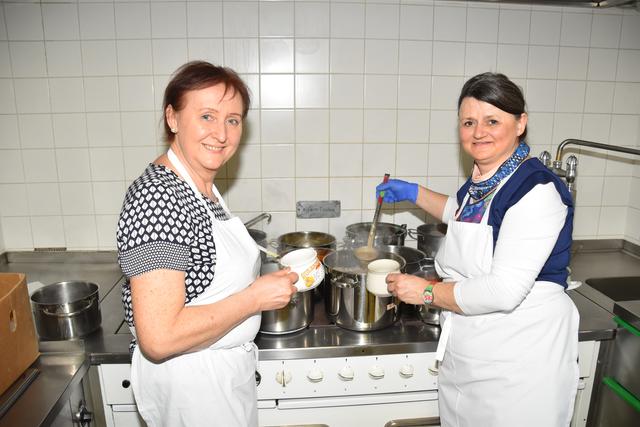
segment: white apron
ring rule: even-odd
[[[555,283],[538,281],[520,305],[510,313],[502,312],[468,316],[449,312],[443,312],[444,322],[438,347],[439,369],[439,407],[442,427],[546,427],[569,426],[578,382],[577,343],[579,319],[577,309],[562,287]],[[480,224],[449,220],[446,237],[436,257],[436,271],[446,281],[457,281],[491,273],[493,253],[493,230],[487,223],[490,209],[488,205]]]
[[[208,349],[177,356],[159,364],[148,361],[136,346],[132,358],[132,387],[139,411],[149,427],[162,426],[236,426],[241,427],[258,425],[255,375],[257,360],[257,350],[253,340],[259,329],[261,316],[257,314],[249,318],[230,331]],[[205,291],[187,305],[200,305],[213,303],[240,291],[250,285],[258,275],[260,266],[258,249],[239,217],[233,217],[225,222],[217,220],[186,170],[174,153],[169,149],[168,156],[172,164],[198,197],[208,211],[212,224],[212,233],[216,248],[216,266],[213,281]],[[213,191],[223,208],[228,210],[214,185]]]

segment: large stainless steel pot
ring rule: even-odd
[[[385,245],[403,246],[407,232],[406,225],[398,225],[390,223],[378,222],[376,226],[375,234],[373,244],[374,247]],[[362,222],[349,225],[346,227],[345,236],[345,243],[350,247],[366,246],[368,243],[368,238],[372,223],[370,222]]]
[[[95,283],[80,281],[66,281],[47,285],[34,292],[31,296],[36,327],[41,340],[66,340],[81,337],[94,331],[100,327],[101,321],[98,287]]]
[[[430,258],[435,258],[438,250],[444,240],[445,235],[447,231],[447,225],[443,223],[437,224],[423,224],[418,226],[416,230],[409,230],[409,235],[412,237],[417,239],[417,248],[425,253]]]
[[[422,304],[415,306],[417,314],[419,319],[428,324],[435,325],[440,325],[440,318],[441,310],[440,308]],[[433,260],[431,259],[423,264],[420,270],[413,273],[412,274],[428,280],[432,280],[437,281],[441,280],[437,274]]]
[[[295,249],[308,248],[336,249],[336,240],[333,235],[321,232],[309,231],[297,231],[284,234],[278,237],[275,244],[279,254],[285,253]]]
[[[369,331],[378,330],[392,325],[398,319],[398,308],[399,300],[393,296],[381,297],[371,293],[366,289],[367,267],[357,258],[352,250],[345,249],[333,252],[326,255],[323,262],[325,266],[328,280],[325,296],[325,306],[329,319],[333,320],[337,325],[346,329],[361,331]],[[402,270],[404,272],[405,262],[401,256],[388,252],[379,251],[377,259],[393,259],[399,262]]]
[[[284,334],[299,331],[306,328],[311,322],[314,316],[314,290],[302,292],[296,292],[292,297],[288,305],[282,308],[274,310],[263,311],[261,321],[260,332],[268,334]],[[261,274],[264,274],[278,270],[280,267],[277,262],[268,262],[262,265]]]
[[[378,247],[377,249],[384,252],[390,252],[400,256],[406,261],[405,274],[412,274],[420,271],[423,269],[433,268],[433,259],[427,257],[425,253],[417,249],[405,246],[399,246],[387,245]]]

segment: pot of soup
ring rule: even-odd
[[[406,225],[398,225],[390,223],[376,222],[375,234],[372,247],[376,247],[384,245],[388,245],[403,246],[407,232]],[[345,232],[345,243],[347,247],[355,248],[367,245],[372,222],[363,222],[352,224],[347,226]]]
[[[393,296],[376,295],[367,290],[368,262],[364,262],[357,257],[352,249],[345,249],[332,252],[326,255],[323,261],[326,271],[326,285],[325,308],[329,319],[334,321],[336,325],[346,329],[358,331],[370,331],[382,329],[391,325],[398,319],[398,308],[399,300]],[[401,256],[388,252],[378,251],[376,259],[388,259],[396,261],[399,266],[399,270],[404,271],[405,261]]]

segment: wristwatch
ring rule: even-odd
[[[434,285],[433,284],[429,284],[424,288],[423,295],[423,303],[426,305],[430,305],[433,301],[434,297],[433,296],[433,289]]]

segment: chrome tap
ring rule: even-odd
[[[575,201],[577,171],[578,161],[576,156],[570,155],[567,159],[565,169],[562,168],[562,156],[564,148],[568,145],[574,145],[583,146],[630,154],[640,155],[640,150],[632,148],[594,142],[576,139],[565,139],[558,147],[555,160],[551,161],[551,156],[549,152],[544,151],[540,154],[539,158],[543,164],[553,171],[557,175],[565,180],[568,188],[571,192],[573,198]]]

